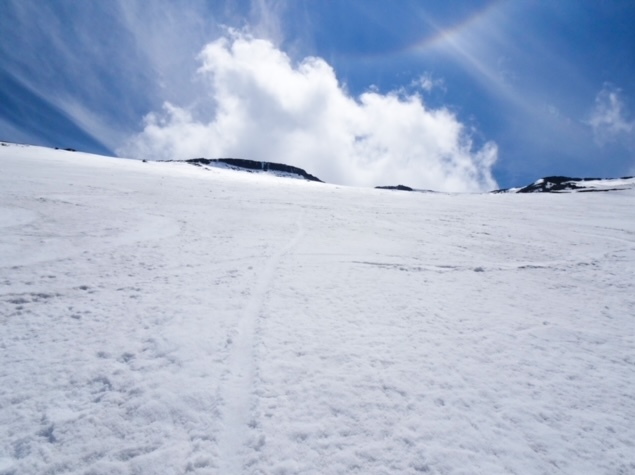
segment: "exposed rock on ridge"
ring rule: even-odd
[[[531,184],[521,188],[514,188],[497,190],[493,193],[555,193],[578,192],[596,192],[615,191],[635,188],[635,177],[609,178],[580,178],[561,176],[548,176],[540,179]]]
[[[275,172],[287,174],[296,175],[309,181],[319,182],[323,183],[323,181],[300,168],[284,164],[269,162],[264,162],[251,160],[231,158],[208,159],[204,158],[187,159],[186,162],[197,166],[204,165],[214,165],[223,164],[232,168],[250,171],[254,171]]]
[[[418,189],[409,187],[405,185],[399,184],[400,185],[375,186],[375,189],[387,190],[406,191],[410,192],[429,193],[436,193],[436,191],[427,189]]]
[[[391,190],[408,191],[414,191],[414,189],[410,187],[403,185],[399,184],[401,185],[393,186],[377,186],[374,188],[379,189]]]

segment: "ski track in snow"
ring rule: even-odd
[[[635,475],[635,192],[557,195],[482,195],[408,194],[316,184],[224,170],[202,170],[185,164],[143,163],[38,148],[6,146],[0,148],[0,475],[193,474],[197,475],[420,474]]]
[[[257,279],[256,286],[245,308],[236,328],[229,337],[230,353],[227,364],[227,371],[221,392],[221,399],[223,403],[222,415],[224,428],[219,443],[220,464],[219,465],[220,473],[242,473],[256,461],[248,459],[248,449],[258,450],[263,442],[263,437],[250,437],[248,429],[257,427],[257,422],[254,418],[253,400],[254,380],[256,373],[255,348],[259,342],[259,318],[265,318],[262,314],[267,295],[275,276],[275,272],[281,260],[287,253],[291,252],[302,238],[303,232],[301,219],[297,224],[298,230],[289,242],[269,258]]]

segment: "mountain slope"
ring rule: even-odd
[[[171,473],[434,474],[463,473],[627,473],[635,471],[634,329],[635,299],[635,192],[529,196],[521,194],[445,195],[350,188],[211,167],[207,170],[184,163],[140,162],[32,147],[0,146],[0,473]]]

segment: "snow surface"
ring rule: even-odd
[[[634,474],[635,466],[635,191],[559,195],[386,193],[380,190],[341,187],[221,169],[204,170],[184,163],[147,163],[32,147],[1,146],[0,157],[0,474]]]

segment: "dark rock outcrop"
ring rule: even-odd
[[[249,171],[260,171],[286,173],[296,175],[309,181],[322,182],[320,179],[308,173],[304,170],[300,168],[284,164],[269,162],[263,162],[251,160],[231,158],[208,159],[204,158],[196,158],[185,161],[194,165],[207,165],[224,164],[233,168]]]
[[[400,184],[396,186],[376,186],[375,189],[395,190],[404,191],[414,191],[414,189],[410,187],[403,185]]]
[[[590,178],[583,178],[560,176],[548,176],[540,179],[531,184],[518,189],[503,189],[494,191],[494,193],[503,193],[507,192],[522,193],[551,193],[574,192],[599,192],[623,190],[635,186],[635,180],[631,177],[623,177],[618,179]],[[633,180],[632,186],[626,185],[617,181]],[[589,182],[595,182],[592,186]],[[600,186],[597,185],[600,181]]]
[[[598,178],[586,178],[586,179],[561,176],[549,176],[539,180],[518,190],[518,193],[552,192],[577,190],[581,188],[578,184],[579,182],[587,180],[598,180]]]

